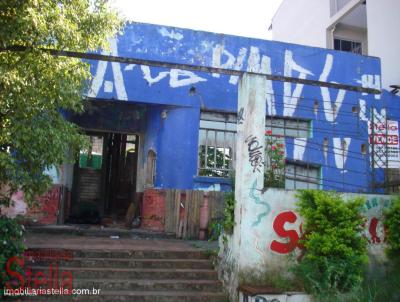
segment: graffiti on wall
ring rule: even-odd
[[[194,66],[220,68],[290,77],[298,79],[359,86],[359,87],[380,89],[379,60],[372,58],[300,46],[241,37],[228,36],[169,27],[145,24],[127,24],[124,33],[112,40],[110,53],[104,53],[127,58],[169,62],[175,64],[188,64]],[[287,158],[311,163],[322,167],[321,171],[324,178],[332,181],[322,183],[323,188],[350,191],[368,190],[369,174],[365,173],[368,159],[360,151],[360,144],[368,144],[367,125],[371,117],[370,106],[377,106],[379,111],[384,107],[383,103],[376,103],[374,96],[350,91],[286,82],[266,80],[263,85],[263,111],[268,115],[300,118],[310,121],[310,132],[307,138],[296,138],[286,144]],[[162,68],[137,64],[128,64],[116,62],[91,62],[91,71],[94,77],[88,96],[100,99],[119,100],[197,107],[200,103],[201,109],[229,112],[238,112],[238,125],[243,124],[246,107],[236,108],[238,93],[238,76],[183,70],[176,68]],[[341,72],[343,64],[347,66],[346,73]],[[187,155],[194,161],[197,154]],[[356,172],[359,177],[352,177]]]
[[[302,246],[298,243],[302,236],[302,230],[301,217],[295,212],[291,210],[287,210],[279,213],[273,220],[273,230],[277,239],[272,240],[269,247],[271,251],[280,254],[289,254],[297,248],[302,248]],[[386,207],[390,205],[390,199],[379,199],[375,197],[366,201],[363,211],[367,218],[364,234],[370,245],[381,244],[386,241],[386,231],[382,221],[382,208]],[[294,226],[294,224],[300,222],[299,227]]]
[[[259,138],[256,136],[251,135],[246,138],[245,142],[247,145],[249,160],[253,170],[253,173],[258,172],[263,172],[264,163],[263,158],[264,152],[264,147],[262,143],[260,143]]]
[[[265,217],[269,214],[271,210],[271,206],[268,203],[268,202],[262,200],[257,194],[258,189],[257,188],[257,181],[256,179],[253,183],[252,187],[250,190],[249,197],[253,200],[255,204],[264,206],[265,208],[265,210],[258,214],[255,222],[252,223],[253,227],[259,225],[264,217]]]
[[[128,100],[129,89],[126,88],[125,78],[129,72],[134,71],[136,67],[141,70],[142,76],[149,86],[156,84],[169,77],[169,84],[170,88],[178,88],[195,84],[201,82],[208,82],[207,78],[201,77],[194,72],[178,69],[171,69],[167,71],[160,71],[157,73],[151,73],[154,68],[144,65],[129,64],[122,68],[121,63],[114,62],[98,61],[91,87],[88,94],[89,97],[98,97],[101,87],[103,87],[103,92],[111,93],[115,90],[119,100]],[[223,47],[225,46],[217,45],[212,49],[212,62],[211,67],[239,70],[269,74],[272,74],[271,61],[271,57],[266,55],[261,55],[259,47],[250,46],[250,51],[247,60],[247,64],[244,64],[246,56],[249,51],[245,48],[240,48],[237,58]],[[339,90],[334,100],[328,87],[320,87],[323,107],[326,121],[331,122],[335,121],[346,97],[346,90]],[[296,83],[293,88],[291,82],[285,82],[282,96],[283,104],[283,116],[293,116],[301,100],[304,84]],[[294,72],[298,74],[298,79],[306,79],[311,76],[315,76],[313,72],[299,65],[294,59],[294,52],[287,49],[284,53],[284,58],[283,75],[289,77],[295,77]],[[271,81],[267,81],[267,93],[266,97],[267,111],[271,116],[276,114],[276,95]],[[380,89],[379,81],[379,75],[373,75],[363,74],[356,82],[361,84],[365,88],[373,88]],[[324,82],[328,81],[334,65],[334,56],[327,53],[324,66],[318,80]],[[106,55],[118,56],[118,49],[116,39],[111,39],[111,49],[110,53],[102,52]],[[109,81],[105,80],[106,72],[109,63],[111,65],[111,69],[113,81]],[[228,84],[237,85],[238,81],[238,76],[231,76]],[[219,78],[221,74],[212,74],[213,77]],[[377,79],[371,81],[366,79]]]

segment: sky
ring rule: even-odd
[[[132,21],[180,27],[213,32],[265,39],[271,39],[271,33],[268,29],[272,18],[283,0],[199,0],[195,1],[191,0],[112,0],[112,6],[116,8],[126,19]]]

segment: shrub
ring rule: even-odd
[[[294,269],[294,273],[304,280],[306,290],[318,296],[324,296],[327,302],[327,296],[337,296],[337,294],[349,292],[360,286],[362,282],[367,259],[366,239],[362,236],[363,226],[365,219],[361,214],[360,209],[364,202],[363,198],[356,198],[346,201],[337,193],[313,190],[304,190],[297,193],[299,212],[304,219],[303,230],[304,234],[300,242],[305,247],[299,264]]]
[[[393,261],[398,265],[400,264],[400,196],[396,196],[392,201],[391,205],[385,213],[384,218],[385,216],[384,222],[387,232],[387,247],[386,252],[389,258]]]
[[[232,234],[235,222],[234,221],[235,196],[234,192],[228,192],[224,194],[224,208],[223,215],[222,219],[216,219],[212,221],[209,226],[209,234],[210,236],[209,241],[217,240],[223,232],[227,234]],[[224,239],[225,241],[225,236]]]
[[[225,194],[224,199],[225,203],[224,214],[224,218],[222,223],[223,229],[226,233],[230,234],[233,232],[234,224],[235,224],[234,219],[235,198],[235,194],[234,192],[230,192]]]
[[[9,259],[14,256],[21,256],[24,250],[23,237],[23,227],[14,219],[9,218],[5,216],[0,215],[0,275],[0,298],[3,294],[3,289],[5,286],[6,282],[10,280],[10,276],[6,273],[6,264]],[[12,267],[13,272],[19,269],[18,268]]]
[[[265,144],[265,160],[264,183],[264,188],[285,188],[285,155],[284,146],[282,137],[273,136],[271,130],[266,131]]]

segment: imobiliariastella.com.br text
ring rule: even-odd
[[[33,250],[26,251],[23,256],[14,256],[9,258],[6,263],[6,272],[8,279],[4,284],[3,292],[4,296],[22,296],[59,295],[100,295],[101,290],[96,288],[73,288],[73,272],[66,267],[61,270],[59,263],[73,260],[73,255],[72,251],[60,250],[56,250],[48,249],[50,250],[31,251]],[[29,263],[41,263],[45,263],[39,267],[32,267]]]

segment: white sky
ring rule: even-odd
[[[118,9],[122,15],[128,20],[139,22],[167,25],[186,28],[243,36],[265,39],[271,39],[271,33],[268,28],[274,15],[282,0],[178,0],[112,0],[112,5]]]

